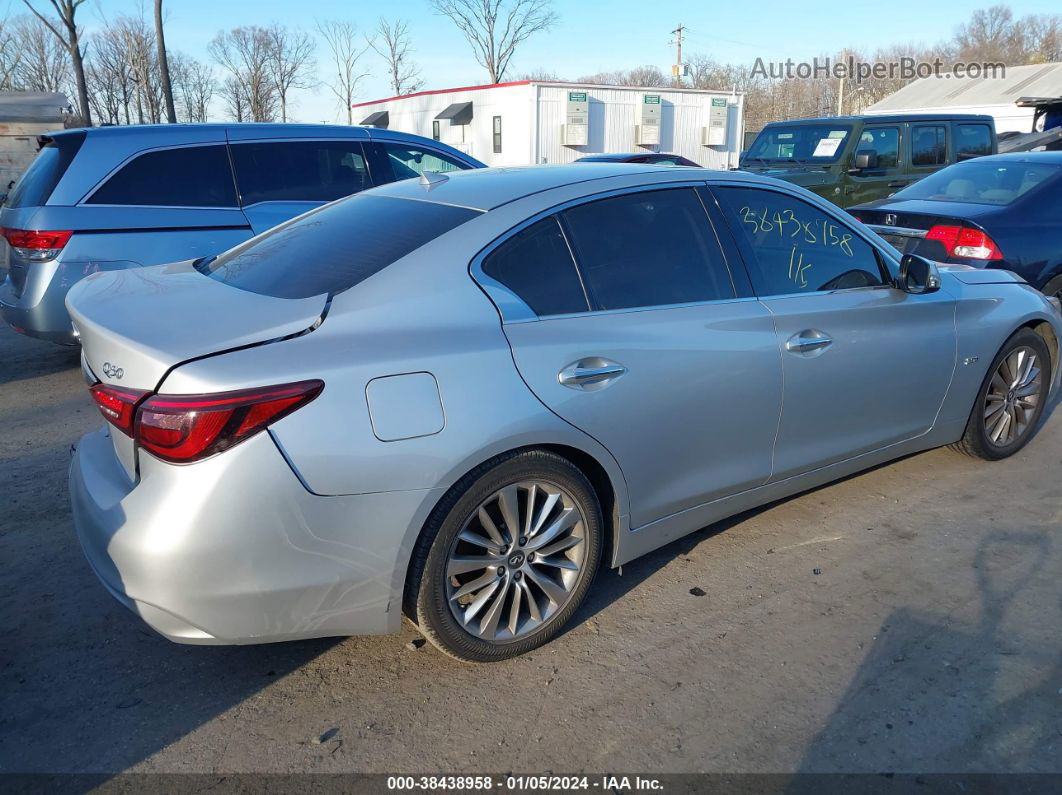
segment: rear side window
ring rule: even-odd
[[[518,296],[539,316],[588,311],[588,307],[575,265],[556,217],[549,217],[526,228],[504,242],[485,259],[482,267],[484,273],[502,284]]]
[[[423,172],[438,172],[443,173],[470,168],[457,160],[443,153],[414,145],[383,143],[382,147],[393,173],[394,180],[401,180],[420,176]]]
[[[355,141],[316,141],[312,142],[272,142],[233,144],[231,149],[242,206],[271,201],[330,201],[359,192],[371,186],[367,167],[360,142]]]
[[[987,155],[992,153],[992,136],[989,126],[982,124],[957,124],[956,129],[956,149],[957,155],[970,157]]]
[[[875,251],[852,230],[821,210],[790,195],[768,190],[723,187],[713,189],[735,234],[745,243],[743,247],[755,291],[760,297],[878,286],[883,284],[882,272]]]
[[[199,267],[211,277],[244,290],[281,298],[303,298],[348,289],[437,237],[478,215],[479,211],[433,203],[367,195],[355,195],[345,200],[325,206],[277,227],[229,251]]]
[[[734,297],[735,293],[723,256],[703,206],[694,189],[680,188],[631,193],[591,202],[571,208],[563,213],[593,308],[602,310],[682,304]]]
[[[46,142],[34,160],[16,184],[4,203],[7,207],[16,208],[42,206],[47,202],[51,194],[73,160],[85,139],[85,133],[76,133],[58,136]]]
[[[132,205],[179,207],[234,207],[238,204],[227,151],[223,144],[169,149],[142,154],[123,167],[115,174],[86,201],[90,204]]]

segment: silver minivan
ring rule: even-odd
[[[41,137],[38,157],[7,196],[0,212],[0,254],[9,274],[0,287],[0,315],[18,332],[63,344],[77,343],[64,302],[69,287],[91,273],[167,263],[217,254],[312,208],[373,186],[429,173],[483,167],[476,159],[434,140],[384,129],[327,125],[273,124],[184,124],[119,126],[64,131]]]

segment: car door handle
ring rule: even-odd
[[[821,332],[811,330],[800,332],[789,339],[786,343],[786,349],[791,352],[798,353],[807,353],[823,349],[832,344],[833,340]]]
[[[571,364],[562,369],[558,375],[559,383],[564,386],[575,389],[590,391],[603,388],[627,372],[627,368],[619,363],[600,357],[588,357]]]
[[[895,180],[887,183],[887,187],[903,187],[909,184],[909,181],[903,180]]]

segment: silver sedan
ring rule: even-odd
[[[622,164],[581,164],[426,175],[325,205],[212,259],[90,276],[72,289],[67,302],[83,347],[84,374],[107,425],[80,440],[70,468],[76,528],[88,560],[110,592],[166,637],[185,643],[244,643],[395,631],[406,614],[437,647],[459,659],[491,662],[525,652],[555,637],[577,612],[600,565],[615,567],[722,518],[914,452],[947,444],[990,461],[1013,455],[1029,441],[1057,384],[1061,319],[1056,305],[1009,272],[937,265],[896,251],[830,204],[786,183],[745,174]]]

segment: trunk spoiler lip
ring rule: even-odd
[[[311,325],[304,329],[288,334],[256,341],[195,356],[182,360],[171,365],[163,372],[155,386],[154,392],[160,392],[165,382],[174,370],[191,363],[218,356],[297,338],[311,333],[322,325],[330,309],[335,293],[328,293],[320,314]]]

